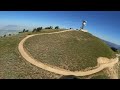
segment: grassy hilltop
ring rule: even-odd
[[[32,37],[26,41],[24,45],[26,49],[30,52],[33,57],[38,59],[39,60],[44,63],[48,63],[48,64],[57,66],[63,68],[71,70],[78,70],[86,68],[90,66],[92,66],[96,65],[96,58],[100,56],[105,56],[109,58],[114,57],[114,54],[109,47],[97,38],[92,35],[91,34],[78,31],[73,31],[64,33],[59,34],[47,35],[40,36],[40,35]],[[9,36],[0,38],[0,79],[46,79],[52,79],[59,78],[63,75],[60,75],[50,72],[47,71],[37,67],[31,64],[25,60],[24,59],[20,54],[18,50],[18,45],[21,40],[29,34],[44,33],[48,33],[53,32],[60,31],[62,30],[43,30],[40,32],[33,32],[35,33],[29,32],[22,33],[15,35]],[[105,78],[103,73],[101,70],[102,74],[96,74],[94,78],[98,77],[100,78],[102,77],[98,75],[103,75],[102,78]],[[85,77],[79,77],[82,78],[87,78]],[[45,47],[46,48],[41,48],[41,47]],[[38,47],[35,46],[38,45]],[[35,52],[36,54],[36,55],[34,54]]]
[[[97,65],[97,58],[100,57],[106,57],[111,58],[115,56],[115,53],[104,43],[98,38],[89,33],[87,33],[80,31],[68,31],[70,32],[65,32],[56,34],[44,35],[38,35],[30,38],[25,42],[24,46],[35,59],[44,63],[56,66],[69,70],[73,71],[87,69],[85,68],[93,67]]]

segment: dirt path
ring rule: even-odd
[[[99,64],[99,67],[95,69],[87,71],[73,71],[75,72],[67,70],[59,68],[53,67],[55,66],[46,65],[40,62],[33,58],[31,57],[33,56],[28,55],[24,47],[23,46],[24,43],[27,39],[36,35],[51,34],[60,33],[69,31],[71,30],[66,30],[64,31],[49,33],[45,33],[39,34],[29,35],[26,37],[19,43],[18,48],[18,49],[20,53],[23,57],[24,59],[25,57],[25,61],[26,60],[32,64],[38,67],[51,72],[58,74],[64,75],[68,75],[83,76],[90,75],[98,72],[104,69],[109,67],[114,66],[114,64],[118,63],[118,57],[117,57],[114,59],[113,59],[109,62]]]

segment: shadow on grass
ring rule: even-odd
[[[63,76],[58,79],[80,79],[76,77],[77,76],[71,75],[66,75],[68,76]]]

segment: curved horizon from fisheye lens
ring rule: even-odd
[[[80,28],[82,24],[82,20],[86,20],[87,22],[87,23],[85,27],[86,30],[96,36],[100,38],[114,43],[120,45],[120,32],[119,27],[120,29],[120,22],[119,24],[120,18],[120,11],[0,11],[0,30],[6,30],[11,28],[12,29],[20,29],[25,28],[32,29],[36,27],[41,27],[54,26],[52,27],[58,26],[62,28],[67,28],[80,29]],[[13,28],[14,27],[16,28]]]

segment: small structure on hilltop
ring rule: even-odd
[[[87,22],[88,21],[83,20],[81,29],[83,29],[85,26]]]
[[[86,26],[87,21],[83,20],[82,22],[82,26],[81,26],[80,30],[84,32],[89,32],[86,30],[84,30],[85,24]]]

